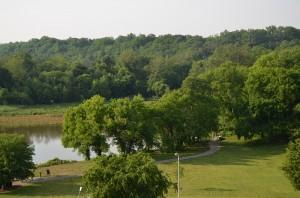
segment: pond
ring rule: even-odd
[[[75,150],[71,148],[64,148],[61,141],[61,133],[62,129],[61,126],[38,126],[40,127],[25,128],[21,128],[11,129],[7,132],[19,133],[17,134],[23,134],[27,137],[29,142],[34,146],[35,150],[35,154],[33,158],[34,163],[39,164],[47,161],[56,157],[60,159],[69,160],[78,160],[76,161],[84,160],[84,157]],[[118,153],[116,145],[111,144],[111,139],[107,139],[108,143],[110,143],[110,147],[108,153]],[[96,157],[94,153],[92,153],[92,157]]]

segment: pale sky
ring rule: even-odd
[[[32,38],[39,38],[43,36],[48,36],[63,39],[71,37],[100,38],[100,37],[126,35],[130,33],[139,34],[186,34],[206,36],[220,33],[226,29],[230,31],[239,29],[260,28],[264,28],[271,25],[282,26],[293,26],[300,29],[300,0],[0,0],[0,43],[19,41],[26,41]]]

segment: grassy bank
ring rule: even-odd
[[[67,103],[66,104],[62,104],[42,105],[0,105],[0,116],[6,116],[25,115],[46,115],[44,114],[53,115],[61,115],[70,107],[75,106],[78,104],[76,103]]]
[[[300,197],[300,192],[295,191],[290,183],[281,171],[281,167],[285,157],[285,145],[261,145],[251,146],[242,141],[232,140],[228,140],[223,143],[223,147],[214,155],[183,162],[181,164],[184,176],[181,179],[181,186],[182,188],[181,197],[191,198],[198,197],[247,197],[251,198],[255,197],[272,198],[280,197],[285,198],[295,198]],[[7,194],[2,194],[1,197],[9,198],[18,197],[75,197],[80,183],[80,179],[71,179],[63,181],[36,184],[32,186],[27,186],[11,192]],[[82,174],[92,164],[89,162],[81,162],[77,163],[50,167],[53,174]],[[159,164],[159,168],[166,172],[175,182],[176,180],[176,173],[177,167],[175,162],[170,164]],[[175,191],[171,188],[167,197],[176,197]]]
[[[63,115],[66,110],[70,107],[77,105],[73,103],[65,104],[41,105],[30,106],[16,105],[0,105],[0,132],[10,131],[12,130],[16,130],[21,127],[21,128],[40,127],[57,126],[61,126],[63,121]]]

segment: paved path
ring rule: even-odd
[[[217,140],[212,140],[209,144],[209,150],[204,152],[193,155],[181,157],[180,158],[181,162],[183,160],[188,160],[202,157],[211,155],[218,151],[220,148],[220,147]],[[58,181],[66,179],[78,178],[82,176],[80,175],[63,175],[61,176],[40,177],[36,177],[31,180],[28,180],[22,182],[29,183],[36,183],[52,181]],[[169,159],[157,161],[157,163],[169,163],[177,161],[177,158],[173,158],[175,159]]]
[[[217,140],[212,140],[209,144],[209,150],[201,153],[189,156],[180,157],[180,161],[184,160],[188,160],[196,158],[198,158],[211,155],[218,151],[220,148],[220,147]],[[177,158],[173,158],[175,159],[169,159],[157,161],[157,163],[168,163],[177,161]]]

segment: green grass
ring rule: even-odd
[[[292,186],[283,173],[281,169],[282,164],[285,158],[285,145],[250,145],[242,141],[238,141],[235,139],[230,139],[225,141],[220,151],[214,155],[196,159],[190,161],[182,162],[181,166],[183,169],[183,176],[181,179],[181,197],[189,198],[208,197],[217,197],[268,198],[296,198],[300,197],[300,192],[294,190]],[[73,179],[64,181],[36,184],[32,186],[23,187],[6,194],[0,194],[0,197],[8,198],[19,197],[75,197],[80,184],[80,179]],[[56,167],[57,174],[67,173],[70,174],[76,173],[77,174],[84,172],[91,164],[86,162],[82,162],[73,164],[60,165]],[[177,163],[170,164],[160,164],[159,168],[166,172],[170,176],[175,183],[176,179]],[[175,197],[177,196],[174,190],[170,189],[168,197]]]
[[[71,175],[83,175],[85,171],[89,169],[92,165],[92,161],[79,161],[79,162],[67,164],[56,165],[49,167],[40,167],[35,170],[35,176],[37,176],[38,177],[40,172],[41,172],[43,177],[46,176],[46,170],[49,169],[51,173],[51,176]]]
[[[181,197],[236,197],[251,198],[255,197],[271,198],[275,198],[279,197],[286,198],[300,197],[300,192],[295,191],[290,183],[284,175],[281,169],[282,164],[285,158],[285,145],[254,145],[250,146],[243,142],[229,140],[223,143],[223,147],[219,152],[214,155],[185,162],[182,163],[183,171],[184,175],[181,180],[181,184],[182,190]],[[176,181],[176,163],[166,165],[160,165],[160,168],[166,172]],[[171,197],[176,197],[176,194],[172,189],[168,196]]]
[[[197,154],[203,152],[207,151],[209,148],[208,149],[208,144],[207,142],[203,142],[192,146],[188,146],[184,151],[180,152],[180,156],[189,156]],[[157,161],[160,160],[170,159],[175,158],[174,153],[175,152],[169,153],[162,153],[158,151],[154,151],[149,153],[151,157]]]
[[[71,198],[77,197],[81,181],[82,180],[78,178],[76,179],[71,179],[60,181],[33,184],[28,186],[24,186],[10,192],[6,193],[0,193],[0,197],[3,198],[7,197],[12,198],[20,198],[18,197],[26,198],[33,197],[37,198],[48,197],[58,197]]]
[[[64,103],[66,104],[62,104],[42,105],[0,105],[0,115],[4,116],[21,115],[33,115],[52,114],[59,114],[61,115],[70,107],[78,105],[77,103]]]

